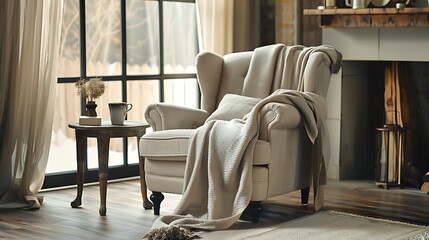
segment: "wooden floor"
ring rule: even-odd
[[[33,211],[23,210],[0,210],[0,239],[139,239],[148,232],[152,223],[156,219],[151,210],[145,210],[141,207],[140,188],[138,179],[119,182],[109,183],[107,199],[107,216],[102,217],[98,215],[99,197],[98,185],[86,186],[84,190],[82,207],[74,210],[69,206],[76,194],[76,189],[74,188],[43,192],[41,194],[45,197],[42,209]],[[366,181],[330,181],[325,192],[325,204],[324,209],[329,209],[386,219],[397,220],[416,224],[429,225],[429,195],[416,189],[393,189],[386,190],[375,187],[374,183]],[[263,202],[264,213],[261,220],[262,224],[274,218],[274,214],[280,214],[287,217],[277,221],[283,221],[312,213],[311,204],[307,207],[301,206],[299,192],[294,192],[283,196],[279,196]],[[181,196],[167,194],[162,206],[161,214],[171,213]],[[252,227],[258,227],[255,223]]]

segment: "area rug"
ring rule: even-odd
[[[324,211],[275,225],[266,227],[242,230],[237,236],[233,230],[220,233],[213,232],[200,235],[204,239],[223,239],[236,240],[247,239],[256,240],[260,239],[303,240],[319,240],[324,239],[329,240],[344,239],[351,239],[380,240],[387,239],[391,240],[408,239],[413,240],[422,239],[420,240],[429,239],[429,227],[367,217],[333,211]]]

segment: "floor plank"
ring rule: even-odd
[[[70,202],[76,197],[76,189],[72,188],[45,192],[41,193],[45,198],[42,208],[34,211],[22,210],[0,210],[0,239],[135,239],[139,239],[149,231],[151,225],[156,218],[150,210],[143,210],[141,201],[139,181],[135,179],[121,182],[109,183],[107,198],[107,216],[102,217],[98,214],[99,200],[99,190],[97,185],[85,186],[82,206],[76,209],[70,208]],[[388,190],[377,188],[373,182],[365,181],[329,181],[325,194],[325,209],[335,210],[339,211],[424,225],[429,225],[429,195],[416,189],[398,189],[393,188]],[[260,224],[254,224],[248,223],[234,226],[234,228],[260,227],[268,224],[285,221],[313,213],[311,201],[308,207],[300,206],[300,195],[298,191],[289,194],[276,197],[263,202],[264,210]],[[180,199],[180,195],[166,194],[166,198],[162,204],[161,214],[170,214]]]

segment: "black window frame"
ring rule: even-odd
[[[164,83],[166,80],[179,79],[184,79],[197,78],[195,73],[189,74],[164,74],[164,40],[163,27],[164,23],[163,14],[163,2],[170,2],[195,3],[195,0],[146,0],[158,2],[159,20],[159,42],[160,50],[159,74],[141,75],[127,75],[127,59],[126,4],[126,0],[120,0],[121,11],[120,15],[121,21],[121,52],[122,62],[121,67],[122,71],[122,75],[106,76],[97,76],[103,78],[103,81],[121,81],[122,89],[122,101],[127,102],[127,81],[133,81],[158,80],[159,84],[159,101],[164,103]],[[85,0],[79,0],[80,26],[80,76],[72,77],[58,77],[57,84],[70,83],[75,83],[81,78],[86,78],[97,77],[87,75],[86,62],[86,35]],[[128,164],[128,139],[123,137],[123,156],[124,164],[117,166],[109,166],[108,180],[134,177],[139,176],[139,163]],[[64,171],[46,174],[44,183],[42,189],[67,186],[76,184],[76,170]],[[98,182],[98,168],[94,169],[88,169],[87,160],[85,157],[84,166],[84,183]],[[81,114],[84,115],[85,104],[85,100],[81,99]],[[195,37],[197,38],[197,32]]]

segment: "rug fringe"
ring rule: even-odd
[[[429,231],[427,231],[422,233],[421,233],[407,239],[408,240],[428,240],[429,238]]]
[[[334,213],[338,214],[347,215],[354,217],[361,217],[365,219],[370,219],[374,220],[387,222],[390,223],[399,223],[410,226],[417,227],[429,227],[425,225],[414,224],[400,221],[388,219],[380,218],[366,216],[350,213],[336,211],[330,210],[328,211],[325,212],[328,213]]]

